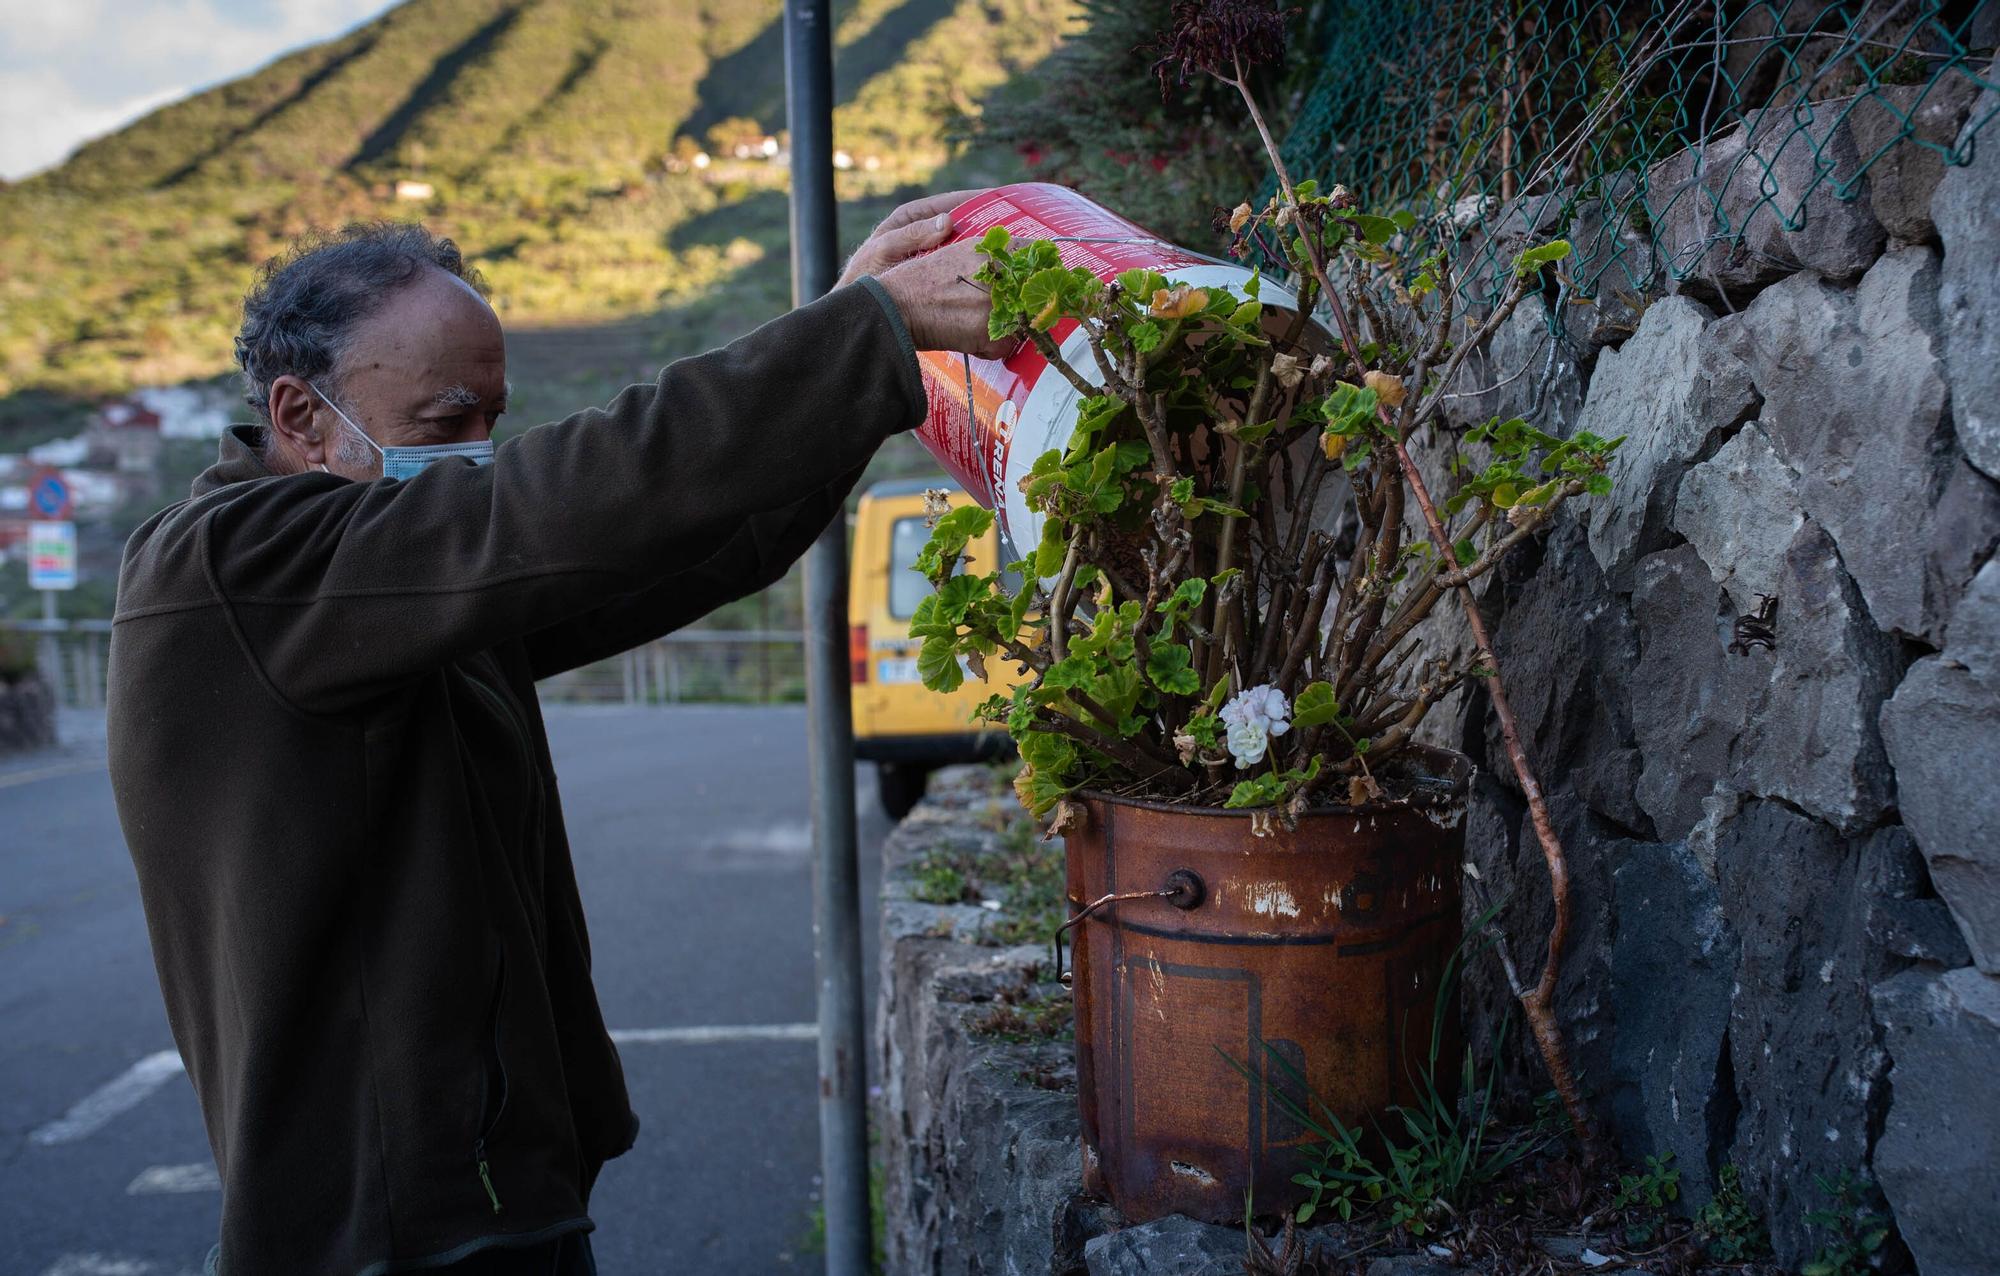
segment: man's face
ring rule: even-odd
[[[432,268],[397,293],[355,331],[339,367],[337,396],[348,417],[383,447],[485,441],[506,408],[507,389],[504,338],[497,316],[468,284]],[[360,481],[381,475],[381,456],[348,432],[332,409],[313,395],[312,406],[324,449],[323,464],[331,471]]]

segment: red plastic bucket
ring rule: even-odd
[[[1039,542],[1041,517],[1026,507],[1017,483],[1044,451],[1066,448],[1074,426],[1079,392],[1030,345],[1007,360],[988,360],[951,352],[921,352],[919,358],[928,400],[928,414],[917,438],[976,501],[995,512],[1003,538],[1023,552]],[[954,240],[977,239],[995,224],[1006,226],[1016,242],[1041,239],[1057,241],[1065,266],[1086,268],[1106,283],[1127,269],[1148,268],[1177,283],[1242,291],[1253,272],[1232,262],[1177,247],[1066,187],[1026,182],[987,191],[953,209]],[[1067,362],[1093,384],[1100,380],[1085,337],[1074,320],[1064,320],[1050,334]],[[1268,327],[1297,310],[1296,294],[1266,279],[1259,288]]]

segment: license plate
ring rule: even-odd
[[[884,685],[919,683],[921,681],[916,658],[892,658],[877,660],[877,680]]]

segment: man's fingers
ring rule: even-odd
[[[877,226],[875,236],[945,213],[984,191],[980,189],[968,189],[930,195],[901,205]]]

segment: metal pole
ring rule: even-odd
[[[56,590],[43,590],[43,634],[38,662],[50,684],[50,689],[54,702],[59,706],[67,703],[65,687],[68,680],[63,669],[63,650],[59,635],[58,594]]]
[[[804,616],[814,845],[814,917],[818,984],[820,1129],[828,1276],[865,1276],[870,1267],[871,1242],[866,1135],[866,1085],[852,726],[846,655],[847,570],[844,515],[837,515],[806,555]],[[830,289],[837,277],[837,229],[832,160],[832,64],[830,0],[786,0],[784,20],[788,118],[791,148],[791,241],[795,305],[807,304]]]

